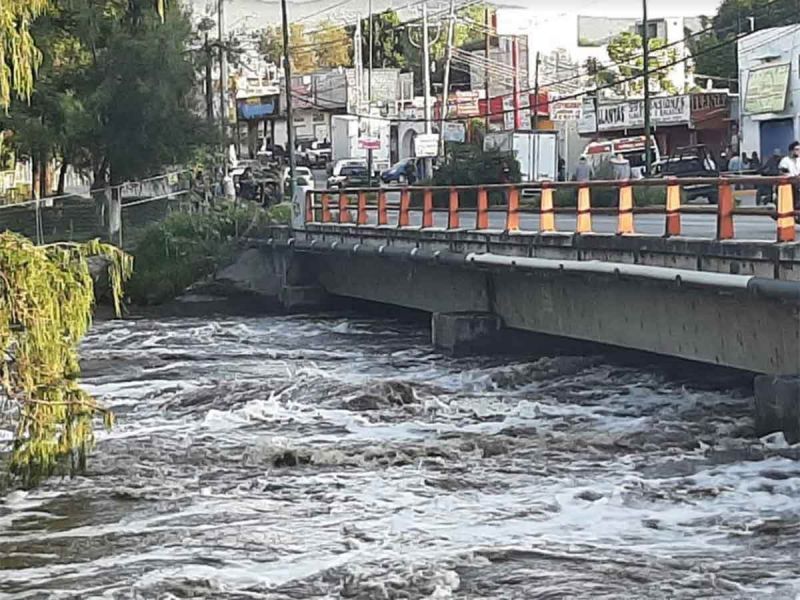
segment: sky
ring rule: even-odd
[[[641,0],[532,0],[497,0],[496,5],[503,6],[536,9],[546,14],[573,12],[586,15],[637,16],[641,13]],[[336,21],[352,22],[357,14],[367,14],[368,0],[289,0],[288,7],[290,22],[301,21],[311,25],[328,16]],[[225,0],[226,21],[230,29],[257,29],[280,22],[280,0]],[[652,16],[693,16],[703,14],[712,15],[715,11],[721,0],[649,0],[648,7]],[[216,0],[184,0],[193,6],[194,14],[200,16],[207,14],[216,17]],[[417,0],[372,0],[373,10],[378,11],[391,7],[398,8],[417,2]],[[430,10],[443,10],[447,5],[447,0],[429,0]]]

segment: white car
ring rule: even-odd
[[[314,177],[310,169],[306,167],[296,166],[295,169],[295,180],[297,181],[301,179],[305,181],[309,187],[314,188],[315,186]],[[288,189],[290,184],[289,173],[289,167],[284,167],[283,180],[285,188]]]

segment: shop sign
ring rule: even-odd
[[[782,113],[785,109],[790,70],[790,64],[786,63],[751,69],[749,73],[743,110],[747,114]]]

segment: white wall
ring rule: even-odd
[[[501,8],[497,10],[497,21],[498,33],[502,35],[528,35],[529,73],[534,74],[536,51],[547,54],[555,50],[564,49],[572,60],[582,67],[588,59],[593,58],[604,64],[612,63],[605,46],[587,47],[578,45],[578,16],[641,19],[641,4],[637,2],[638,8],[626,7],[625,2],[605,2],[600,9],[596,7],[578,8],[579,12],[565,13],[563,7],[554,3],[556,8],[539,7],[535,9]],[[665,20],[667,43],[673,43],[684,39],[685,18],[703,14],[702,7],[710,4],[706,1],[699,0],[691,11],[686,7],[685,14],[678,12],[680,5],[668,4],[660,9],[654,6],[648,16],[648,21]],[[685,63],[679,63],[670,70],[670,80],[679,92],[683,92],[686,78]],[[683,43],[671,47],[678,52],[677,59],[688,55],[688,50]]]
[[[785,111],[779,114],[770,113],[755,115],[742,114],[740,123],[741,137],[741,150],[750,153],[754,151],[761,153],[760,123],[767,120],[793,118],[795,139],[800,138],[800,124],[798,113],[800,109],[800,76],[798,72],[798,56],[800,52],[800,24],[783,27],[761,30],[747,36],[738,41],[740,105],[743,110],[750,69],[772,64],[791,63]],[[788,148],[780,148],[781,152],[786,152]]]

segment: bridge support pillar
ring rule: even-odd
[[[765,375],[760,375],[755,378],[755,423],[757,435],[761,436],[779,431],[783,432],[788,443],[792,444],[800,442],[800,376],[793,376],[777,377]]]
[[[475,312],[462,312],[458,313],[434,313],[432,317],[432,342],[434,347],[452,356],[461,356],[489,351],[497,341],[497,336],[502,324],[500,317],[491,313]]]
[[[315,285],[284,285],[280,291],[279,298],[280,302],[284,309],[290,312],[297,312],[320,309],[325,305],[328,296],[322,287]]]

